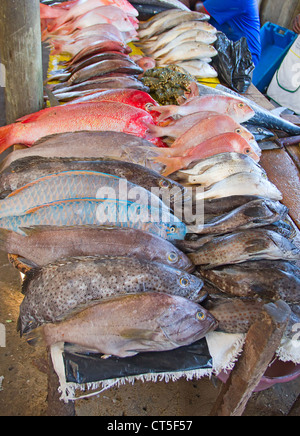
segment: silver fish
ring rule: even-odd
[[[218,54],[216,50],[213,46],[207,45],[199,42],[195,42],[191,41],[192,42],[187,42],[180,44],[175,48],[171,50],[165,55],[161,57],[158,61],[158,65],[162,66],[186,60],[195,59],[210,58],[214,57]]]
[[[254,195],[261,196],[275,200],[282,200],[282,195],[276,186],[263,176],[256,173],[237,173],[222,180],[212,185],[205,191],[196,193],[196,200],[224,197],[238,195]]]
[[[189,61],[178,62],[176,65],[184,69],[190,74],[198,78],[214,78],[218,77],[218,74],[216,70],[208,63],[203,60],[187,60]]]
[[[43,337],[48,347],[58,342],[66,342],[77,345],[91,351],[102,353],[107,357],[113,355],[123,358],[133,356],[141,352],[160,351],[170,350],[193,343],[202,338],[210,331],[217,327],[217,322],[207,311],[197,304],[177,296],[149,293],[150,294],[129,295],[107,301],[84,310],[70,319],[58,324],[46,325],[43,329]]]
[[[231,153],[222,153],[201,161],[191,168],[186,170],[182,170],[178,172],[177,177],[186,183],[193,184],[197,184],[206,187],[210,186],[234,174],[247,172],[251,173],[255,173],[266,177],[266,173],[264,169],[249,156],[233,152]]]

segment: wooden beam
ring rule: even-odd
[[[223,387],[211,413],[211,416],[242,416],[248,401],[273,358],[276,350],[279,346],[290,316],[290,309],[288,305],[281,300],[275,304],[271,303],[265,306],[261,319],[254,323],[249,330],[244,347],[243,353],[233,369],[227,382]]]
[[[0,5],[0,44],[1,62],[4,66],[6,79],[5,88],[6,120],[7,124],[14,122],[16,119],[27,114],[35,112],[41,109],[43,104],[43,85],[42,52],[39,0],[1,0]]]

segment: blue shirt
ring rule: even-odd
[[[219,30],[226,34],[228,38],[234,41],[238,41],[241,37],[245,36],[247,40],[249,48],[252,54],[254,64],[257,65],[259,61],[261,53],[260,24],[259,10],[258,7],[257,0],[206,0],[204,3],[204,7],[212,18],[210,22],[213,25]]]

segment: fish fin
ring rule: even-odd
[[[169,105],[167,106],[156,106],[151,109],[152,112],[152,110],[160,113],[161,114],[158,119],[158,122],[164,121],[164,120],[177,114],[178,110],[178,106],[174,105]]]
[[[179,170],[184,166],[182,162],[182,158],[180,157],[157,157],[153,162],[160,163],[166,166],[165,170],[162,173],[163,176],[168,176]]]
[[[37,268],[32,268],[32,269],[28,271],[23,281],[21,290],[22,294],[26,295],[29,286],[31,282],[40,272],[42,268],[40,267],[35,267]]]
[[[250,241],[249,241],[248,245],[245,248],[245,252],[250,254],[264,251],[265,250],[268,248],[268,242],[263,239],[254,239]]]
[[[27,333],[25,332],[20,332],[22,337],[23,335],[28,344],[35,347],[43,343],[45,343],[43,332],[43,327],[39,327]]]
[[[2,251],[7,251],[7,245],[8,239],[13,233],[12,231],[7,229],[1,228],[0,229],[0,249],[4,250]]]
[[[13,132],[14,126],[14,124],[11,124],[6,126],[0,127],[0,153],[4,152],[4,151],[12,145],[15,143],[11,137]]]
[[[148,128],[147,135],[152,136],[153,138],[157,137],[155,138],[166,136],[168,136],[165,132],[163,127],[156,125],[148,123],[144,121],[144,123],[147,127]]]
[[[123,338],[133,340],[151,340],[155,337],[155,333],[153,330],[141,329],[137,329],[131,328],[133,329],[126,329],[120,332],[120,334]]]
[[[264,216],[264,214],[261,206],[257,205],[253,205],[252,207],[249,207],[243,212],[245,216],[251,217],[254,218],[259,218]]]
[[[44,90],[46,93],[48,97],[49,102],[51,106],[51,107],[60,106],[60,104],[59,102],[50,89],[46,86],[44,86]]]

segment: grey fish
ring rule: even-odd
[[[266,128],[262,127],[258,125],[253,125],[249,123],[243,123],[242,125],[246,128],[252,133],[254,137],[257,142],[268,140],[275,137],[275,135],[273,132]]]
[[[83,305],[93,304],[107,298],[111,298],[126,294],[134,294],[146,292],[156,292],[182,296],[193,301],[199,301],[203,284],[202,280],[184,271],[154,262],[148,262],[144,260],[135,258],[102,256],[104,257],[81,257],[62,260],[39,269],[33,270],[28,274],[23,284],[23,291],[25,297],[20,307],[20,313],[19,326],[21,334],[26,333],[46,323],[58,322],[65,318]]]
[[[14,232],[2,229],[0,231],[0,247],[8,253],[12,253],[21,257],[29,261],[37,266],[44,266],[62,259],[73,257],[92,256],[122,256],[135,257],[150,262],[158,262],[181,270],[192,271],[194,267],[189,259],[171,243],[155,235],[140,230],[127,228],[120,228],[82,227],[78,226],[70,227],[62,227],[41,226],[24,229],[26,236],[20,235]]]
[[[237,98],[247,103],[255,112],[254,116],[248,123],[271,129],[281,130],[293,135],[300,135],[300,127],[294,124],[289,122],[282,118],[275,115],[270,111],[263,108],[251,100],[245,97],[240,95],[229,89],[219,85],[215,88],[208,87],[202,84],[198,84],[200,95],[206,94],[225,95],[235,96]]]
[[[158,189],[162,196],[170,197],[170,206],[173,210],[176,197],[185,195],[186,188],[173,180],[163,177],[158,173],[135,163],[112,160],[102,160],[96,159],[92,160],[84,159],[33,156],[29,156],[14,161],[4,170],[0,174],[0,198],[4,198],[13,191],[14,191],[33,181],[51,174],[57,174],[65,171],[80,170],[95,171],[113,175],[126,180],[150,191],[154,188]]]
[[[52,91],[56,98],[59,99],[59,94],[76,92],[77,91],[95,90],[108,89],[118,89],[123,88],[138,89],[149,93],[149,88],[143,84],[140,80],[136,79],[135,76],[129,76],[125,74],[116,73],[110,77],[110,75],[88,80],[87,81],[69,86],[65,83],[60,84],[55,86]]]
[[[67,68],[66,72],[67,71],[72,74],[90,65],[97,63],[101,61],[114,60],[123,60],[125,59],[133,64],[136,64],[129,57],[121,53],[113,52],[105,52],[103,53],[99,53],[88,58],[80,61]]]
[[[68,84],[73,85],[71,84],[81,83],[96,77],[106,76],[112,73],[120,73],[133,76],[141,74],[145,71],[137,65],[125,59],[123,60],[104,60],[94,64],[92,64],[81,69],[72,74],[68,80]]]
[[[202,226],[195,225],[189,226],[189,232],[201,234],[217,234],[228,233],[233,231],[264,226],[275,222],[285,218],[288,213],[288,208],[279,202],[266,199],[257,199],[246,204],[228,213],[215,218],[206,223]]]
[[[205,265],[210,268],[228,264],[242,263],[248,260],[272,259],[277,260],[300,260],[300,250],[290,241],[275,232],[262,229],[252,229],[216,237],[202,246],[197,252],[189,254],[190,258],[195,265]]]
[[[81,158],[109,158],[136,163],[159,172],[164,168],[161,164],[155,164],[151,158],[157,156],[155,151],[156,147],[148,141],[135,136],[117,132],[98,132],[75,132],[48,136],[43,138],[35,143],[33,147],[25,149],[13,151],[7,157],[1,164],[0,171],[2,171],[6,168],[14,161],[26,157],[31,156]]]
[[[43,326],[43,338],[48,346],[61,342],[66,342],[77,345],[85,349],[103,354],[107,357],[113,355],[121,357],[134,356],[140,352],[159,351],[171,350],[197,341],[204,337],[208,332],[216,328],[217,322],[207,311],[197,304],[180,297],[153,293],[148,294],[130,295],[107,301],[84,310],[70,319],[58,324]]]
[[[233,265],[229,265],[207,270],[199,268],[199,276],[204,280],[216,287],[222,292],[236,297],[257,298],[267,301],[275,301],[281,299],[290,304],[300,304],[300,269],[296,266],[288,262],[276,261],[254,261]],[[284,267],[280,266],[284,263]]]

